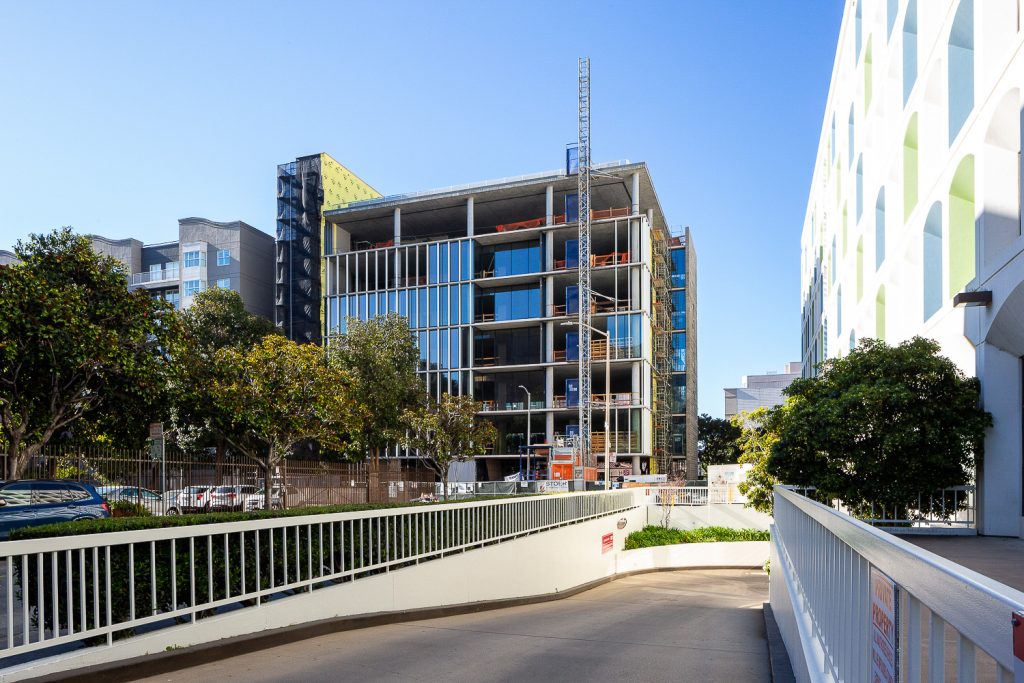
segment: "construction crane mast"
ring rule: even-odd
[[[578,233],[579,365],[579,445],[582,464],[587,467],[593,466],[591,419],[592,415],[591,366],[591,244],[590,237],[591,219],[590,196],[591,164],[590,133],[590,59],[579,58],[578,67],[579,86],[578,98]]]

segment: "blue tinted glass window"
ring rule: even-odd
[[[530,300],[529,305],[530,306],[529,317],[539,317],[542,315],[541,310],[541,292],[539,288],[531,288],[529,291]]]
[[[672,272],[671,279],[673,287],[685,287],[685,264],[686,258],[684,249],[675,249],[671,251],[672,265]]]
[[[402,290],[398,292],[398,313],[403,316],[408,315],[408,290]]]
[[[437,330],[431,330],[429,333],[429,344],[430,348],[429,353],[429,361],[431,369],[437,369],[440,355],[439,353],[438,334]]]
[[[685,333],[674,333],[672,336],[672,367],[673,371],[686,371],[685,339]]]
[[[566,333],[566,346],[565,348],[567,361],[577,361],[579,358],[579,333],[575,331]]]
[[[460,341],[460,331],[456,329],[452,329],[450,332],[450,343],[451,367],[456,369],[461,366]]]
[[[428,338],[426,332],[420,332],[418,335],[418,346],[421,369],[425,369],[427,365],[428,360],[427,356],[428,352]]]
[[[387,313],[398,313],[397,295],[397,291],[391,291],[388,295],[388,304]]]
[[[439,266],[439,273],[438,282],[447,282],[449,271],[448,267],[449,259],[449,252],[448,245],[442,243],[439,247],[439,257],[440,261]]]
[[[376,316],[377,306],[377,299],[376,295],[371,294],[368,298],[367,318],[372,318]]]
[[[432,328],[437,326],[437,305],[438,295],[436,286],[429,288],[428,304],[429,318],[429,324]]]
[[[459,242],[452,242],[449,244],[450,260],[450,281],[455,282],[459,281],[459,274],[460,270],[459,265]]]
[[[565,208],[566,222],[574,222],[578,220],[578,195],[575,193],[570,193],[565,196]]]
[[[565,254],[566,268],[577,268],[579,264],[579,255],[578,240],[567,240],[565,247]]]
[[[685,329],[686,325],[686,292],[672,292],[672,304],[673,308],[672,317],[672,323],[673,329]]]
[[[438,258],[438,253],[437,244],[432,244],[428,246],[428,283],[433,284],[438,282],[438,266],[437,262]]]
[[[448,332],[442,329],[439,334],[440,349],[440,353],[439,357],[440,361],[440,367],[443,369],[447,369],[450,367],[448,354],[449,346],[448,342],[449,338]]]
[[[428,327],[428,312],[427,289],[423,288],[418,290],[418,317],[419,327]]]
[[[361,294],[359,297],[359,310],[358,315],[360,319],[365,321],[367,318],[367,295]]]
[[[462,319],[464,323],[469,323],[472,319],[472,285],[467,284],[462,286]]]
[[[494,300],[495,316],[495,320],[508,320],[512,318],[511,292],[507,290],[499,290],[493,294]]]
[[[579,392],[578,379],[566,379],[565,382],[566,407],[577,407],[579,404]]]
[[[450,299],[450,324],[455,325],[460,324],[460,302],[459,295],[460,289],[458,285],[453,285],[450,289],[449,295]]]
[[[468,240],[462,242],[461,259],[462,279],[467,281],[472,279],[472,245]]]
[[[377,295],[378,297],[377,315],[384,315],[388,312],[387,307],[387,295],[384,291]]]
[[[570,314],[579,313],[579,308],[578,285],[570,285],[566,287],[566,313]]]
[[[439,309],[440,319],[439,324],[442,326],[446,326],[449,324],[448,319],[449,310],[448,295],[449,288],[446,286],[439,287]]]

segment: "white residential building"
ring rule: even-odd
[[[772,407],[780,405],[786,400],[783,391],[794,380],[801,376],[802,366],[801,362],[788,362],[782,373],[772,371],[759,375],[747,375],[742,378],[740,387],[724,388],[725,404],[724,416],[728,420],[739,413],[750,412],[761,407]]]
[[[803,372],[810,375],[819,361],[844,354],[862,337],[877,337],[894,344],[916,335],[933,338],[965,372],[981,378],[983,407],[994,415],[994,426],[987,435],[984,462],[977,475],[980,532],[995,535],[1022,536],[1022,358],[1024,351],[1024,252],[1020,216],[1021,91],[1024,85],[1020,0],[848,0],[842,24],[802,236]]]

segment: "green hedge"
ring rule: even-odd
[[[328,528],[320,538],[319,525],[229,533],[228,552],[224,548],[225,534],[200,535],[193,540],[194,556],[190,563],[190,539],[178,539],[172,561],[171,540],[124,544],[110,547],[110,593],[112,625],[129,620],[132,613],[129,552],[134,553],[134,613],[137,618],[153,615],[151,575],[155,575],[157,613],[165,613],[187,606],[194,590],[197,603],[226,599],[255,591],[258,565],[260,590],[282,588],[286,562],[289,583],[318,577],[322,566],[326,575],[332,565],[336,572],[353,570],[361,576],[378,570],[359,571],[365,567],[398,559],[398,547],[412,549],[412,555],[477,541],[474,522],[441,531],[421,519],[416,525],[409,519],[387,530],[387,558],[380,557],[377,524],[365,524],[351,535],[335,532],[332,545]],[[101,549],[94,558],[91,550],[58,552],[56,567],[44,556],[42,585],[48,589],[55,578],[60,590],[57,613],[51,607],[49,590],[43,590],[45,627],[52,629],[68,628],[67,604],[71,604],[75,631],[109,625],[106,618],[107,593],[104,579],[107,567],[106,551]],[[355,504],[266,511],[213,513],[176,516],[126,517],[55,524],[13,531],[11,539],[77,536],[110,532],[206,525],[226,522],[408,507],[432,508],[433,503],[407,504]],[[28,603],[34,624],[38,624],[38,554],[26,556],[27,591],[20,561],[14,563],[17,595]],[[84,568],[86,612],[83,619],[78,607],[82,598],[79,578]],[[73,592],[70,602],[64,592],[70,569]],[[114,634],[118,638],[133,634],[129,628]],[[272,562],[266,549],[272,544],[275,550]],[[99,586],[92,584],[94,570],[99,574]],[[244,592],[242,584],[243,545],[245,574]],[[95,599],[99,605],[98,620],[93,608]],[[286,544],[288,556],[284,557],[280,549]],[[256,553],[257,537],[261,553]],[[300,552],[296,559],[296,541]]]
[[[632,549],[686,543],[749,541],[766,541],[770,539],[770,532],[753,529],[734,529],[717,526],[702,527],[691,530],[669,529],[658,526],[648,526],[640,530],[629,534],[625,542],[625,549]]]

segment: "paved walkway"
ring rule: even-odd
[[[1021,591],[1024,590],[1024,539],[980,536],[922,536],[906,535],[900,537],[905,540]]]
[[[348,631],[315,638],[153,677],[147,681],[246,681],[512,681],[622,681],[769,682],[770,677],[762,607],[768,596],[768,581],[764,572],[743,570],[708,570],[652,573],[623,578],[563,600],[470,614]]]

